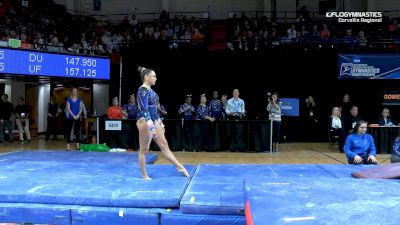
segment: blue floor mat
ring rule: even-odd
[[[160,225],[246,225],[245,218],[244,216],[232,215],[214,215],[192,214],[182,214],[179,209],[152,209],[151,212],[162,214],[160,216]]]
[[[76,151],[54,150],[44,150],[42,151],[21,151],[9,152],[0,154],[0,162],[30,161],[36,161],[40,162],[42,161],[63,162],[86,163],[115,163],[120,164],[137,163],[138,153],[136,152],[86,152]],[[157,160],[158,156],[156,153],[150,153],[146,155],[146,164],[152,164]]]
[[[151,213],[149,208],[123,208],[101,207],[90,207],[86,206],[64,205],[40,204],[20,203],[0,203],[0,223],[8,222],[17,223],[49,224],[66,225],[139,225],[143,224],[148,225],[159,225],[159,213]]]
[[[157,213],[151,213],[149,208],[117,208],[95,207],[78,207],[75,209],[71,209],[72,225],[136,225],[160,225],[159,216]]]
[[[143,207],[147,208],[158,207],[177,207],[190,179],[185,177],[178,173],[175,167],[171,165],[147,165],[148,173],[154,179],[146,181],[141,178],[140,172],[137,164],[127,164],[85,163],[50,162],[36,162],[22,161],[11,163],[0,163],[0,202],[19,203],[32,203],[55,204],[78,205],[95,206],[118,207]],[[195,166],[187,166],[189,173],[193,174],[195,170]]]
[[[59,205],[32,204],[15,203],[0,203],[0,223],[6,223],[4,222],[13,223],[25,223],[46,224],[69,225],[71,224],[71,213],[69,208],[65,206]]]
[[[245,179],[246,195],[246,216],[248,225],[281,225],[285,224],[308,225],[336,225],[341,224],[364,225],[374,225],[378,224],[393,225],[398,225],[400,220],[400,184],[389,180],[373,180],[346,178],[337,179],[333,178],[298,178],[294,177],[278,178],[260,178],[250,177]]]
[[[233,165],[229,164],[225,165],[202,164],[198,166],[197,170],[181,201],[180,207],[181,213],[198,214],[212,214],[235,215],[244,215],[243,198],[244,193],[243,186],[243,182],[246,177],[268,177],[272,178],[281,177],[343,177],[350,176],[350,169],[345,165],[334,165],[324,168],[318,164],[309,164],[289,165],[285,164],[267,165],[243,165],[237,164]],[[338,173],[342,168],[347,171],[343,173]],[[330,173],[329,169],[338,171]]]

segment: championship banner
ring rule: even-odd
[[[339,79],[400,79],[400,54],[363,54],[359,55],[345,54],[338,54],[338,67],[339,73],[338,75]]]

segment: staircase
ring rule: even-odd
[[[227,41],[227,33],[228,29],[226,21],[212,21],[210,25],[210,43],[208,47],[208,50],[224,50],[228,47],[226,47]]]

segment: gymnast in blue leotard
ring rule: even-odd
[[[176,166],[177,170],[185,176],[189,178],[189,174],[182,164],[178,161],[171,151],[165,138],[164,133],[164,126],[157,113],[157,109],[159,102],[159,98],[155,91],[151,89],[151,86],[155,85],[157,79],[154,70],[142,67],[138,67],[138,71],[140,72],[140,76],[143,83],[141,87],[139,87],[137,96],[138,106],[137,126],[139,133],[139,139],[140,147],[138,159],[143,178],[147,180],[152,178],[148,176],[146,168],[145,156],[148,151],[152,140],[158,145],[161,151],[168,160]]]

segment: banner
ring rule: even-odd
[[[282,115],[289,116],[299,116],[299,99],[297,98],[280,98],[281,109]]]
[[[382,105],[400,105],[400,92],[398,91],[384,91],[382,94]]]
[[[400,79],[400,54],[363,54],[359,55],[345,54],[338,54],[338,64],[339,73],[338,75],[339,79]]]
[[[119,121],[117,120],[109,120],[111,121],[106,120],[105,123],[105,130],[120,130],[118,131],[122,130],[122,124],[120,120]]]

